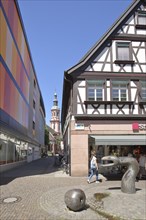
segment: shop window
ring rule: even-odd
[[[88,81],[87,84],[88,82],[87,93],[87,97],[88,101],[102,101],[103,99],[104,88],[103,87],[103,81]]]
[[[116,81],[118,82],[113,82],[112,85],[112,100],[115,101],[128,101],[128,94],[127,83],[125,82],[120,82]]]

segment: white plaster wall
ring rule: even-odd
[[[110,106],[107,106],[107,114],[110,114]]]
[[[139,50],[137,56],[139,62],[146,62],[146,53],[145,55],[146,51],[143,47],[142,49]],[[145,69],[145,71],[146,71],[146,70]]]
[[[77,114],[83,114],[83,111],[81,107],[81,104],[77,104]]]
[[[86,93],[85,88],[78,88],[78,89],[80,96],[82,102],[84,102],[86,98],[85,99],[85,95]],[[78,101],[79,103],[79,99],[78,97]]]
[[[134,34],[135,32],[135,28],[132,26],[130,26],[128,32],[128,34]]]
[[[103,64],[99,63],[95,63],[93,66],[94,71],[101,71]]]
[[[136,94],[137,88],[132,88],[131,91],[131,100],[134,101]],[[138,101],[138,100],[137,99],[137,101]]]
[[[132,80],[130,83],[131,86],[137,88],[137,86]]]
[[[106,64],[103,70],[104,71],[111,71],[111,65],[110,64]]]
[[[137,115],[138,113],[138,105],[134,105],[134,108],[133,115]]]
[[[85,86],[86,82],[87,81],[81,81],[79,84],[79,86]]]
[[[134,72],[141,72],[141,70],[139,66],[140,65],[135,64],[133,67]]]
[[[144,30],[137,30],[137,34],[139,34],[146,35],[146,31]]]

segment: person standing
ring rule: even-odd
[[[87,181],[90,185],[90,182],[93,176],[96,175],[96,183],[99,183],[98,176],[98,167],[96,155],[95,151],[93,151],[91,152],[90,165],[90,174]]]
[[[139,166],[140,168],[139,173],[138,177],[139,175],[139,179],[142,179],[143,176],[146,176],[146,157],[144,153],[142,152],[141,152],[139,160]]]

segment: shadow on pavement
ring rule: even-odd
[[[53,172],[57,172],[59,170],[59,166],[57,166],[55,165],[55,161],[56,157],[54,156],[47,156],[49,157],[39,159],[31,162],[12,169],[11,170],[0,173],[0,186],[3,185],[7,184],[12,181],[16,178],[28,176],[40,175],[44,174],[48,174]]]

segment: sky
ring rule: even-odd
[[[51,108],[53,105],[54,94],[56,91],[58,98],[58,104],[61,111],[62,101],[63,80],[64,72],[79,62],[79,61],[90,49],[107,31],[125,11],[134,0],[18,0],[20,10],[28,42],[37,78],[44,102],[46,114],[46,124],[50,126],[51,112]]]

